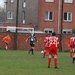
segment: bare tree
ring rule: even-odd
[[[6,16],[5,7],[1,7],[0,5],[0,23],[7,21],[6,20]]]

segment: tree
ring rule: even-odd
[[[75,27],[72,31],[72,34],[75,34]]]
[[[6,15],[5,8],[4,8],[0,6],[0,22],[6,22]]]

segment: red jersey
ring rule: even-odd
[[[49,37],[45,37],[44,42],[44,44],[47,48],[49,45]]]
[[[58,37],[54,36],[51,36],[49,39],[49,47],[50,53],[51,55],[55,55],[56,53],[56,56],[58,52],[59,42]]]
[[[75,37],[71,37],[68,44],[69,44],[69,45],[72,49],[74,47],[74,43]]]
[[[59,37],[53,36],[52,35],[49,39],[49,47],[54,47],[58,48],[59,41],[58,38]]]

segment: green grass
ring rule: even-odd
[[[41,55],[40,51],[34,51],[35,54],[34,55],[28,54],[28,51],[18,51],[20,50],[16,51],[17,50],[10,51],[0,50],[0,75],[75,75],[75,63],[72,63],[72,59],[69,55],[69,52],[59,52],[58,55],[58,65],[59,69],[55,69],[54,67],[53,60],[53,58],[51,64],[51,68],[47,68],[47,62],[48,56],[45,57],[47,58],[42,58],[42,53]]]

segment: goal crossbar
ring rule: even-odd
[[[29,28],[25,27],[21,27],[9,26],[0,26],[0,28],[5,28],[10,30],[11,29],[15,29],[13,30],[20,29],[20,30],[23,29],[21,30],[25,29],[30,30],[28,31],[32,34],[34,34],[34,28],[31,28],[27,27]]]
[[[20,29],[30,29],[34,30],[34,28],[33,28],[21,27],[9,26],[0,26],[0,28],[9,28],[7,27],[11,28]]]

